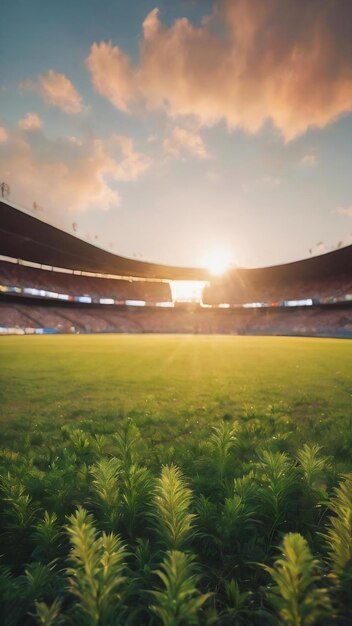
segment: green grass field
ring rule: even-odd
[[[352,343],[346,340],[267,337],[84,335],[80,336],[4,337],[0,340],[1,411],[0,450],[0,625],[6,626],[250,626],[348,626],[352,621]]]
[[[290,416],[306,430],[313,423],[333,422],[338,431],[340,419],[352,418],[352,346],[350,341],[301,338],[272,338],[268,337],[91,335],[86,336],[20,337],[1,338],[0,348],[1,394],[1,421],[4,437],[9,430],[33,429],[33,424],[46,422],[46,428],[55,430],[63,422],[85,419],[118,421],[120,415],[131,415],[147,435],[154,433],[155,437],[161,439],[214,423],[225,416],[236,418],[252,413],[259,416],[270,411]]]

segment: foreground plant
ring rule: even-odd
[[[154,481],[148,469],[144,467],[140,467],[133,464],[122,474],[121,497],[121,517],[129,536],[133,537],[137,531],[142,530],[142,525],[148,514],[153,495]]]
[[[236,440],[237,427],[224,421],[218,426],[213,428],[213,431],[210,440],[212,456],[215,462],[214,465],[221,479],[224,477],[227,465]]]
[[[263,451],[261,455],[261,469],[262,473],[261,486],[258,492],[259,503],[268,529],[268,543],[271,544],[275,533],[280,526],[284,523],[289,511],[293,509],[296,505],[296,499],[292,496],[297,488],[297,476],[292,462],[286,454],[277,452]]]
[[[180,549],[190,537],[192,524],[194,515],[189,512],[189,508],[192,500],[192,491],[186,486],[180,469],[173,465],[162,467],[161,476],[157,480],[155,497],[154,501],[155,505],[155,520],[159,537],[167,549]]]
[[[105,528],[109,530],[115,530],[119,515],[119,509],[120,499],[118,479],[120,472],[120,462],[115,458],[109,459],[102,459],[92,466],[91,473],[93,477],[92,486],[93,493],[92,498],[93,502],[101,514]]]
[[[348,610],[348,619],[352,621],[352,600],[351,596],[352,582],[352,474],[348,474],[335,490],[334,496],[331,500],[329,505],[334,514],[330,519],[331,525],[326,534],[325,538],[329,548],[329,555],[332,570],[330,576],[334,583],[339,596],[340,612],[345,614]]]
[[[125,566],[126,550],[120,538],[113,533],[98,535],[93,523],[93,517],[80,507],[69,519],[68,531],[71,545],[70,559],[72,566],[67,569],[70,591],[79,599],[75,609],[80,626],[106,626],[123,623],[122,611],[123,605],[123,596],[122,589],[125,578],[123,574]]]
[[[33,556],[44,561],[49,561],[54,559],[60,546],[61,531],[58,522],[58,518],[55,512],[51,513],[45,510],[43,518],[36,524],[32,535],[33,539],[36,544],[35,550],[33,552]]]
[[[114,439],[117,450],[117,456],[119,459],[123,468],[128,469],[133,463],[137,463],[138,459],[137,449],[141,441],[140,433],[137,427],[129,417],[119,430],[115,436]]]
[[[317,486],[322,478],[325,469],[329,461],[324,457],[320,456],[321,447],[317,445],[312,445],[304,444],[301,450],[297,453],[297,457],[308,488],[312,490],[317,488]]]
[[[165,626],[185,626],[199,623],[199,611],[211,594],[200,594],[197,588],[198,581],[198,577],[195,573],[193,563],[193,557],[182,552],[175,550],[167,552],[160,569],[155,572],[162,582],[162,589],[160,590],[151,592],[155,602],[150,606],[150,610],[159,617],[161,623]]]
[[[269,600],[276,610],[282,625],[289,626],[310,626],[332,613],[327,589],[316,586],[321,576],[318,560],[313,558],[306,540],[299,533],[289,533],[284,538],[282,548],[282,557],[276,560],[273,567],[263,566],[273,579],[274,585],[269,594]]]
[[[44,602],[36,602],[35,605],[36,610],[34,616],[38,625],[41,626],[60,626],[63,622],[63,618],[61,615],[61,605],[60,601],[56,599],[51,605],[48,605]]]

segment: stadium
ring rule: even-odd
[[[352,626],[352,74],[352,0],[138,0],[63,0],[59,2],[5,0],[1,8],[0,215],[0,626]]]
[[[206,333],[245,335],[289,335],[352,338],[352,245],[315,257],[285,265],[256,269],[231,269],[216,278],[206,270],[157,265],[120,257],[88,243],[2,201],[0,207],[1,232],[0,291],[0,334],[99,333]]]
[[[7,626],[81,624],[144,624],[152,626],[299,624],[303,626],[307,610],[311,624],[347,626],[351,621],[350,581],[352,540],[351,527],[351,423],[352,245],[298,262],[258,269],[232,268],[216,275],[205,269],[165,266],[117,256],[41,220],[3,198],[1,205],[0,315],[2,422],[0,457],[0,543],[1,623]]]

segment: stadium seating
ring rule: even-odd
[[[315,307],[304,310],[236,310],[188,309],[183,308],[167,309],[147,308],[139,309],[96,306],[78,307],[74,305],[58,306],[39,306],[24,304],[9,305],[0,303],[0,327],[37,329],[44,328],[66,333],[99,333],[104,332],[131,333],[209,333],[255,335],[289,335],[352,336],[352,307],[347,309]]]
[[[168,282],[138,281],[93,277],[76,274],[58,272],[25,266],[4,261],[0,261],[0,284],[25,288],[39,289],[77,296],[90,296],[97,299],[104,298],[112,298],[116,300],[142,300],[153,303],[171,301],[171,294]]]
[[[211,285],[205,288],[203,299],[204,303],[214,305],[222,303],[237,304],[256,302],[274,303],[286,300],[294,300],[326,298],[332,298],[352,293],[352,277],[347,273],[339,276],[321,277],[317,279],[294,280],[287,282],[277,282],[273,283],[256,280],[252,277],[245,279],[232,272],[229,276],[212,280]]]

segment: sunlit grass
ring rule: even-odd
[[[347,418],[350,413],[352,386],[352,353],[350,341],[296,338],[197,336],[137,336],[98,335],[92,336],[20,337],[0,338],[1,422],[4,430],[31,429],[34,423],[45,421],[48,429],[56,429],[58,424],[73,420],[88,419],[117,421],[120,414],[131,414],[149,435],[160,439],[207,425],[228,414],[236,418],[252,411],[260,414],[272,411],[292,417],[310,427],[333,417],[337,425],[340,417]]]
[[[283,623],[294,626],[347,626],[351,623],[352,535],[351,471],[352,467],[351,368],[351,344],[347,341],[270,338],[138,336],[9,337],[0,343],[2,409],[0,447],[0,623],[6,626],[72,626],[138,626],[278,626]]]

